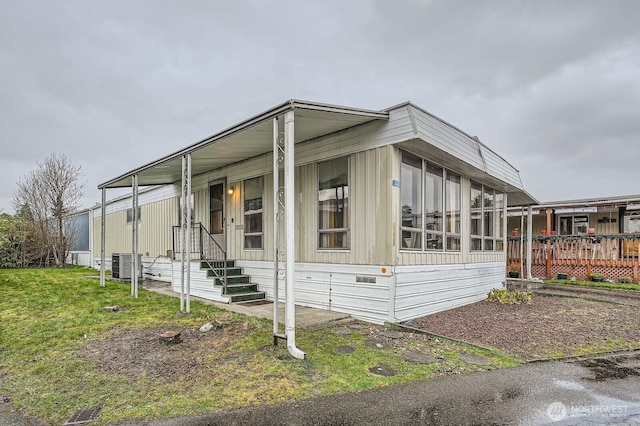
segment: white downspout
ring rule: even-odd
[[[285,191],[285,214],[286,248],[287,255],[286,262],[286,281],[285,312],[285,330],[287,338],[287,347],[290,354],[295,358],[300,359],[304,359],[306,355],[303,351],[297,348],[295,342],[295,300],[294,296],[296,247],[295,242],[295,199],[294,194],[295,188],[294,163],[294,111],[288,111],[285,115],[285,162],[284,169]]]

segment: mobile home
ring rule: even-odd
[[[186,272],[190,294],[224,302],[240,302],[259,298],[274,299],[277,287],[274,283],[292,279],[296,304],[348,313],[371,322],[402,321],[481,300],[491,288],[505,286],[507,207],[532,204],[536,202],[524,189],[517,170],[481,141],[409,102],[382,110],[372,110],[290,100],[187,147],[102,183],[103,204],[93,212],[94,229],[93,252],[104,252],[105,264],[113,253],[141,253],[145,272],[172,282],[173,289],[182,292]],[[132,195],[106,202],[106,190],[131,186]]]

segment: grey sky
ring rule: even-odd
[[[52,152],[65,155],[83,168],[87,184],[85,207],[100,201],[97,184],[192,143],[288,99],[295,98],[378,110],[408,100],[479,138],[519,169],[526,189],[541,201],[640,193],[640,24],[640,1],[427,1],[324,0],[320,1],[3,1],[0,13],[0,153],[0,209],[12,212],[10,200],[17,180]]]

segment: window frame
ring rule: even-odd
[[[243,250],[248,251],[264,251],[264,229],[265,221],[264,212],[265,190],[265,176],[258,176],[243,180],[242,185],[242,200],[243,234]],[[246,210],[246,205],[247,201],[252,201],[256,199],[248,200],[246,198],[247,191],[246,190],[246,182],[253,180],[258,180],[261,179],[262,181],[260,209],[250,210]],[[247,217],[251,216],[260,214],[261,218],[261,232],[246,232],[247,228]],[[260,247],[247,247],[247,237],[260,237]]]
[[[483,252],[492,253],[499,252],[504,250],[504,232],[505,216],[504,212],[505,204],[505,193],[497,190],[494,188],[472,180],[471,181],[469,197],[470,203],[469,233],[470,251],[474,253],[479,253]],[[479,234],[472,234],[473,227],[471,222],[474,220],[474,210],[473,203],[474,199],[473,192],[479,190],[480,199],[480,210],[475,212],[480,215]],[[487,212],[486,195],[490,195],[491,203],[490,208],[491,212]],[[479,242],[481,248],[474,248],[474,242]],[[490,223],[485,219],[490,218]],[[498,206],[498,200],[500,200],[500,206]]]
[[[350,204],[351,192],[351,155],[346,155],[332,158],[317,162],[316,167],[316,216],[317,222],[316,226],[317,234],[317,240],[316,249],[320,251],[336,251],[345,252],[351,249],[351,208]],[[320,228],[320,178],[320,173],[321,165],[346,158],[347,166],[347,172],[346,197],[344,196],[345,192],[345,186],[342,187],[343,200],[347,200],[347,213],[342,215],[347,226],[339,228]],[[322,235],[338,234],[343,232],[346,242],[345,247],[321,247]]]
[[[402,170],[403,164],[412,165],[402,160],[405,156],[421,162],[421,204],[420,208],[421,214],[421,228],[415,228],[403,226],[402,216],[404,215],[403,211],[402,192],[400,196],[399,211],[400,217],[399,250],[403,252],[435,253],[460,253],[462,249],[461,239],[462,237],[462,228],[461,224],[462,216],[462,174],[449,169],[434,162],[422,158],[402,150],[400,158],[400,170]],[[442,215],[441,219],[441,230],[427,230],[426,216],[427,184],[426,186],[427,172],[429,167],[441,170],[440,194],[439,211]],[[458,196],[459,206],[458,214],[461,218],[458,222],[459,232],[455,232],[447,231],[448,220],[448,199],[447,195],[448,189],[449,175],[457,177]],[[405,247],[403,232],[419,233],[421,237],[420,247]],[[439,236],[441,247],[431,248],[427,248],[427,234]],[[448,248],[448,238],[458,238],[458,248]],[[402,189],[403,184],[401,176],[400,185]]]
[[[133,208],[130,208],[126,210],[126,221],[127,225],[132,224],[133,220]],[[141,224],[141,206],[137,206],[137,222]]]

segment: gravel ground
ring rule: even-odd
[[[535,295],[530,304],[508,305],[495,302],[483,301],[411,321],[408,325],[434,333],[474,343],[497,348],[505,352],[528,359],[544,357],[554,357],[633,347],[640,347],[640,308],[571,298],[551,297]]]

